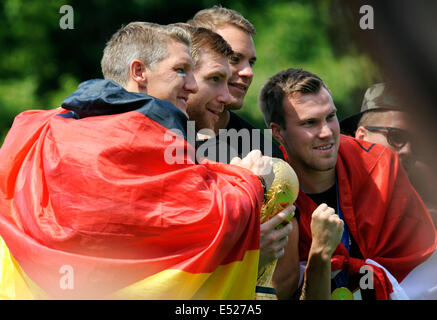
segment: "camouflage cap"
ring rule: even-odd
[[[399,99],[392,88],[388,86],[384,83],[378,83],[368,88],[365,93],[361,108],[361,112],[362,112],[374,109],[402,109],[401,104]]]
[[[354,135],[362,115],[367,112],[371,111],[384,109],[391,110],[403,110],[403,107],[398,96],[395,93],[393,88],[385,83],[377,83],[368,88],[365,93],[362,103],[360,112],[351,116],[347,117],[340,122],[340,127],[342,132],[349,135]]]

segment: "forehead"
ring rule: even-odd
[[[229,78],[231,75],[230,66],[229,68],[228,58],[219,54],[213,52],[209,50],[201,50],[199,53],[199,58],[197,62],[194,70],[195,74],[211,74],[215,73],[219,74],[224,77]]]
[[[322,87],[318,93],[304,94],[300,93],[296,93],[292,95],[284,96],[283,104],[284,112],[287,116],[298,120],[314,118],[322,118],[334,111],[336,111],[336,109],[330,94],[326,89]]]
[[[164,63],[184,63],[188,64],[193,65],[192,57],[191,56],[189,47],[185,44],[181,42],[173,40],[172,40],[167,43],[167,57],[162,60],[158,63],[166,64]]]
[[[235,53],[239,53],[250,58],[255,56],[255,49],[253,40],[251,35],[245,31],[240,28],[233,25],[227,24],[228,25],[221,26],[215,30],[218,34],[222,36],[229,44],[232,48]]]

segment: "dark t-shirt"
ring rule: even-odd
[[[318,205],[325,203],[330,207],[334,209],[338,215],[337,191],[335,183],[331,188],[324,192],[316,194],[306,194]],[[356,274],[352,276],[348,276],[346,271],[341,275],[337,275],[336,278],[332,279],[331,284],[332,291],[339,287],[337,280],[336,282],[337,277],[347,277],[347,286],[351,291],[355,291],[359,286],[360,279],[362,275],[360,274]],[[363,259],[363,257],[358,245],[349,232],[349,245],[350,249],[349,253],[351,257]],[[367,289],[365,290],[361,290],[361,295],[363,300],[373,300],[376,298],[374,290]]]
[[[197,141],[197,152],[198,156],[207,158],[214,161],[225,163],[229,163],[231,159],[237,156],[241,158],[245,157],[251,150],[259,149],[265,155],[283,159],[283,155],[282,152],[270,134],[264,134],[264,130],[258,129],[234,113],[230,111],[230,120],[225,130],[220,130],[218,136],[207,140]]]
[[[335,210],[336,214],[338,214],[337,202],[337,198],[336,183],[331,188],[324,192],[316,194],[306,194],[318,205],[325,203]],[[349,238],[350,256],[356,258],[362,259],[363,257],[359,248],[357,244],[354,240],[351,234],[349,232]]]

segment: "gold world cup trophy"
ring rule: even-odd
[[[291,166],[283,160],[278,158],[272,158],[272,162],[274,177],[272,185],[266,192],[264,196],[264,201],[261,210],[261,223],[268,221],[278,213],[295,202],[299,192],[299,184],[297,175]],[[273,288],[272,281],[273,274],[276,266],[277,259],[268,264],[259,271],[257,282],[257,286],[262,287]],[[276,295],[256,292],[256,300],[277,299]],[[291,221],[295,213],[291,213],[286,219],[287,222]],[[276,228],[281,229],[285,224],[281,224]]]

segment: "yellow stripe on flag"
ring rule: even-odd
[[[21,273],[17,263],[13,258],[4,240],[0,237],[0,299],[3,300],[27,300],[34,299],[34,296],[30,290],[23,277]]]
[[[165,270],[122,289],[109,296],[108,299],[115,299],[182,300],[190,299],[221,300],[254,300],[259,256],[259,250],[251,250],[246,252],[243,260],[220,266],[212,273],[200,273],[196,274],[176,269]],[[0,299],[19,300],[42,299],[51,299],[48,295],[23,273],[18,264],[12,256],[3,239],[0,236]]]
[[[198,273],[196,274],[176,269],[168,269],[140,281],[118,291],[109,297],[111,299],[129,299],[174,300],[202,299],[209,300],[253,300],[255,295],[255,290],[257,275],[259,254],[259,250],[251,250],[246,252],[243,260],[220,266],[212,273]]]

